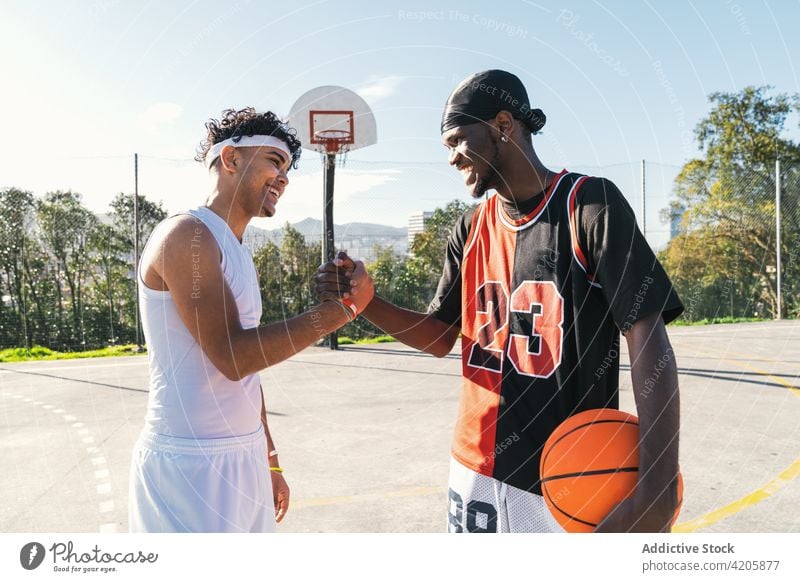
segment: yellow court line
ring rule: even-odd
[[[779,491],[800,474],[800,458],[797,458],[792,464],[775,478],[760,488],[737,500],[697,518],[675,525],[672,529],[672,533],[690,533],[714,524],[768,498]],[[739,362],[723,358],[717,358],[721,361],[727,362],[771,379],[786,387],[796,396],[800,397],[800,389],[781,378],[773,375],[764,370]],[[732,354],[747,357],[747,355],[733,352],[727,352]],[[699,351],[704,351],[713,355],[713,352],[696,348]],[[780,361],[774,360],[777,364]]]
[[[672,528],[672,533],[687,533],[696,531],[714,524],[768,498],[779,491],[800,474],[800,457],[792,465],[781,473],[774,479],[759,489],[731,503],[702,516],[677,525]]]
[[[724,361],[747,370],[754,372],[769,378],[779,383],[789,389],[794,394],[800,397],[800,388],[790,383],[784,379],[773,375],[768,372],[741,362],[724,358],[717,358],[721,361]],[[749,358],[749,355],[737,352],[733,352],[728,350],[725,353],[737,356]],[[767,358],[765,358],[760,361],[767,361],[780,364],[784,363],[779,360]],[[700,351],[704,351],[708,354],[714,355],[714,352],[710,352],[701,348],[694,348]]]
[[[800,474],[800,458],[798,458],[788,468],[762,487],[739,499],[697,518],[678,524],[671,529],[675,533],[687,533],[696,531],[714,524],[768,498],[779,491]],[[377,500],[437,494],[444,494],[443,487],[415,487],[391,492],[320,498],[303,499],[291,502],[294,509],[353,503]],[[772,375],[766,371],[738,362],[719,357],[712,352],[695,348],[698,351],[705,351],[718,359],[770,378],[788,388],[794,394],[800,398],[800,389],[782,378]],[[748,356],[747,355],[728,352],[734,355]]]

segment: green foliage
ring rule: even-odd
[[[680,326],[693,326],[719,324],[747,323],[771,321],[772,319],[735,317],[725,316],[726,317],[712,318],[706,318],[695,321],[688,321],[684,319],[680,319],[674,322],[673,325]]]
[[[662,262],[687,306],[685,321],[730,317],[774,317],[777,311],[777,292],[775,234],[775,160],[781,160],[782,200],[782,251],[784,258],[783,292],[785,311],[791,315],[799,312],[800,270],[792,254],[800,237],[800,145],[784,136],[787,116],[800,110],[799,97],[780,94],[771,96],[768,87],[748,87],[737,93],[715,93],[709,96],[713,109],[698,123],[695,133],[703,157],[685,163],[675,182],[676,200],[668,211],[669,218],[680,218],[681,234],[673,239],[661,254]]]
[[[6,362],[23,361],[33,359],[42,359],[51,357],[56,353],[48,348],[41,346],[35,345],[30,348],[12,348],[0,350],[0,362]]]
[[[119,193],[112,201],[110,205],[112,210],[111,215],[113,230],[127,248],[133,248],[134,228],[134,194]],[[161,204],[156,204],[139,194],[137,201],[138,205],[140,228],[139,236],[140,244],[140,251],[143,249],[153,229],[163,220],[167,217],[167,213]]]
[[[397,341],[392,336],[386,335],[380,335],[378,336],[365,338],[356,340],[347,336],[338,337],[338,345],[366,345],[388,343],[393,343]]]
[[[0,191],[0,214],[4,217],[0,229],[0,346],[45,346],[49,349],[84,351],[95,347],[132,342],[135,337],[135,286],[132,263],[133,199],[131,195],[119,194],[111,204],[110,224],[104,224],[82,204],[81,194],[70,191],[53,191],[36,200],[31,193],[10,188]],[[146,240],[155,225],[167,215],[163,208],[140,196],[141,240]]]
[[[416,286],[426,293],[422,297],[426,306],[434,294],[441,273],[446,252],[447,243],[453,228],[459,218],[474,206],[460,200],[453,200],[443,208],[437,208],[426,222],[424,232],[416,236],[411,246],[411,253],[412,257],[407,284],[409,293]]]
[[[26,284],[26,273],[30,273],[32,261],[28,251],[30,246],[28,232],[33,221],[34,199],[32,193],[13,188],[0,191],[0,215],[3,219],[0,223],[0,338],[14,338],[12,345],[30,345],[31,325]]]
[[[253,257],[259,277],[262,301],[262,324],[272,323],[290,318],[306,311],[316,304],[314,289],[314,278],[321,261],[321,242],[307,243],[299,231],[286,222],[283,231],[282,244],[280,248],[271,241],[256,251]]]
[[[77,359],[103,357],[115,357],[129,355],[140,355],[145,352],[138,351],[136,344],[122,345],[93,350],[65,352],[54,351],[42,346],[35,345],[29,349],[25,348],[13,348],[0,350],[0,361],[5,363],[38,360],[54,360]]]

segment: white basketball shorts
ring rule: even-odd
[[[268,463],[266,438],[263,428],[251,434],[235,437],[200,440],[174,437],[149,433],[142,433],[133,451],[130,476],[129,499],[129,530],[133,532],[275,532],[273,495]]]
[[[451,457],[450,466],[448,501],[448,532],[455,533],[563,533],[564,531],[551,514],[542,496],[511,486],[492,478],[472,471]]]

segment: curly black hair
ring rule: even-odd
[[[271,135],[285,141],[292,155],[292,167],[296,169],[301,155],[301,143],[296,134],[296,130],[284,123],[272,112],[258,113],[252,106],[240,110],[230,109],[223,110],[221,120],[213,119],[209,120],[205,125],[208,132],[206,139],[201,142],[197,149],[196,161],[204,162],[208,152],[213,145],[230,138],[237,142],[242,136],[265,135]]]

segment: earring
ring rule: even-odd
[[[508,137],[504,135],[501,136],[501,141],[504,142],[508,142]]]

